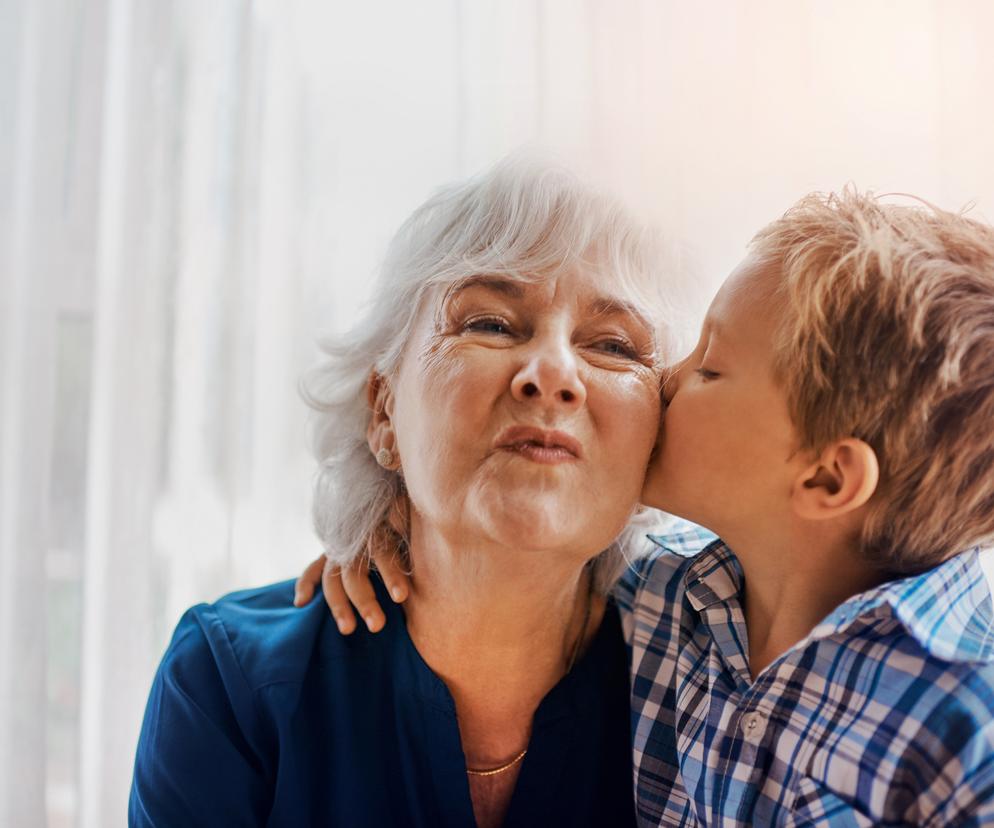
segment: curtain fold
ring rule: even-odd
[[[149,95],[156,51],[139,48],[151,17],[149,5],[111,0],[106,5],[106,60],[101,111],[92,363],[87,465],[86,529],[82,571],[82,634],[80,651],[79,788],[78,824],[85,828],[121,824],[133,757],[134,736],[140,724],[148,678],[154,662],[153,641],[149,634],[152,542],[151,522],[159,483],[159,443],[164,378],[160,367],[166,297],[156,257],[165,252],[159,240],[162,194],[155,188],[155,161],[162,138],[156,131],[155,95]]]
[[[57,319],[56,291],[61,264],[59,252],[52,243],[64,229],[64,214],[59,208],[59,160],[65,144],[47,139],[51,132],[65,129],[65,113],[50,99],[40,97],[39,92],[58,93],[65,62],[48,63],[33,45],[53,25],[58,9],[51,2],[5,8],[0,27],[0,48],[7,71],[3,82],[4,138],[0,144],[0,263],[0,562],[0,825],[42,825],[45,821],[47,685],[46,555],[50,540],[51,431],[54,416]]]

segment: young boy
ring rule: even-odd
[[[694,522],[654,539],[657,552],[635,563],[617,589],[632,653],[633,734],[638,816],[645,825],[994,825],[994,610],[976,546],[994,539],[994,228],[937,210],[896,206],[848,190],[837,196],[810,196],[756,235],[748,257],[719,290],[693,353],[676,366],[663,391],[667,408],[643,495],[644,503]],[[317,578],[313,565],[300,583]]]
[[[708,312],[699,343],[668,379],[658,456],[650,467],[643,501],[713,530],[721,541],[694,531],[657,540],[665,551],[638,564],[639,576],[622,582],[633,659],[634,750],[639,817],[647,823],[740,825],[994,825],[994,616],[989,589],[974,546],[994,538],[994,229],[945,212],[892,205],[848,191],[837,196],[807,198],[756,236],[749,256],[722,287]]]

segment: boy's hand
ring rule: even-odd
[[[397,550],[398,533],[390,524],[386,523],[371,535],[367,548],[370,556],[362,556],[344,571],[322,554],[307,566],[295,584],[294,605],[299,607],[311,602],[316,584],[321,583],[325,600],[341,633],[346,636],[355,630],[356,620],[352,607],[358,610],[369,630],[375,633],[382,629],[386,621],[384,614],[376,598],[369,576],[369,558],[374,563],[395,603],[402,603],[409,595],[409,576],[403,566],[400,554]],[[397,522],[396,515],[392,515],[393,523]]]

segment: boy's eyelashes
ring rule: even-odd
[[[705,382],[716,378],[721,375],[718,373],[702,366],[694,370]]]

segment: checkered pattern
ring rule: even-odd
[[[741,570],[732,550],[701,528],[683,522],[664,536],[651,536],[657,548],[633,565],[616,590],[632,655],[634,756],[638,815],[641,824],[747,826],[994,825],[994,617],[991,594],[976,551],[965,552],[925,574],[892,582],[849,599],[752,682],[748,670],[746,629],[740,600]]]

